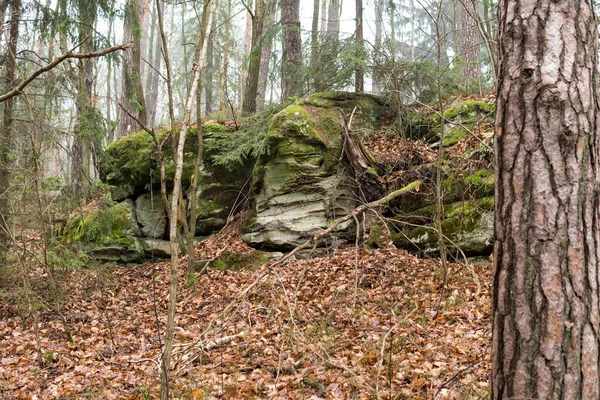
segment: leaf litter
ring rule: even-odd
[[[210,267],[190,281],[185,275],[187,257],[181,257],[171,392],[174,399],[466,399],[486,398],[488,393],[490,325],[490,263],[479,263],[472,266],[483,286],[479,295],[470,268],[451,263],[449,286],[441,291],[438,260],[418,258],[393,246],[374,250],[349,248],[331,251],[324,257],[293,261],[275,268],[243,297],[238,296],[263,270],[215,270]],[[40,335],[45,367],[39,367],[31,319],[15,311],[13,303],[0,302],[0,391],[3,399],[137,399],[158,398],[161,346],[165,328],[169,278],[169,261],[130,266],[72,270],[66,278],[71,283],[62,305],[75,342],[67,341],[56,313],[47,307],[40,314]],[[196,249],[202,267],[223,252],[245,254],[256,252],[239,240],[241,224],[235,221],[229,228],[199,244]],[[233,301],[235,305],[222,312]]]

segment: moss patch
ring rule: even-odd
[[[210,267],[217,270],[227,270],[231,271],[250,270],[255,270],[268,261],[267,254],[259,251],[254,251],[248,254],[224,253],[217,259],[211,263]]]
[[[100,244],[116,243],[129,245],[133,244],[134,240],[126,234],[128,228],[129,218],[129,212],[127,208],[122,205],[118,205],[110,207],[102,207],[98,209],[86,212],[84,211],[79,215],[75,215],[68,221],[63,230],[63,236],[67,243],[82,242],[86,242]]]
[[[158,190],[160,186],[160,178],[159,159],[154,141],[149,133],[142,131],[125,137],[109,145],[105,151],[107,158],[100,164],[100,178],[106,183],[115,187],[113,194],[114,200],[141,194],[151,186]],[[230,130],[226,126],[211,122],[203,125],[202,129],[204,150],[203,159],[203,164],[208,172],[217,172],[221,174],[220,179],[243,174],[240,170],[245,171],[247,177],[248,170],[247,166],[237,169],[228,169],[213,165],[211,157],[216,150],[210,136],[215,133],[222,133]],[[198,127],[191,127],[188,131],[184,148],[182,183],[184,189],[189,186],[193,175],[198,145]],[[169,129],[158,129],[156,133],[157,139],[163,142],[163,154],[165,158],[165,169],[168,188],[172,186],[175,173],[173,138]]]

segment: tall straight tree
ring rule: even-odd
[[[9,205],[7,196],[7,192],[10,186],[10,171],[9,167],[10,157],[12,150],[12,134],[13,118],[14,98],[10,98],[3,103],[3,117],[0,128],[0,267],[4,264],[10,240]],[[19,24],[21,17],[21,0],[12,0],[9,10],[10,18],[8,44],[2,86],[4,93],[11,91],[16,85],[15,81],[17,65],[17,46],[19,38]]]
[[[254,13],[251,13],[252,27],[252,34],[250,58],[245,85],[245,89],[242,106],[242,114],[247,115],[255,112],[257,107],[257,95],[260,70],[261,52],[265,5],[263,0],[255,0],[255,4]]]
[[[496,196],[493,301],[493,329],[491,399],[600,399],[600,311],[600,233],[599,182],[600,174],[597,19],[592,0],[499,0],[500,59],[497,103],[495,167]]]
[[[479,56],[480,50],[480,38],[477,26],[476,12],[475,7],[474,0],[459,0],[459,5],[461,24],[461,29],[459,33],[459,43],[460,55],[464,64],[462,67],[462,75],[465,80],[470,83],[479,78],[480,70]]]
[[[92,59],[80,59],[79,64],[76,88],[77,86],[76,102],[77,122],[74,128],[74,138],[71,153],[72,172],[71,185],[75,195],[79,196],[83,194],[86,180],[89,170],[90,131],[94,124],[92,98],[93,94],[94,70],[94,63]],[[78,30],[78,39],[81,44],[81,53],[94,51],[94,27],[97,17],[97,1],[78,0],[77,5],[79,19]]]
[[[316,87],[318,78],[317,78],[315,73],[317,68],[318,58],[318,50],[319,45],[318,38],[319,12],[319,8],[320,4],[319,0],[313,0],[313,15],[312,19],[311,42],[311,49],[310,68],[311,72],[314,76],[312,77],[313,81],[313,86]]]
[[[267,83],[269,74],[271,57],[272,55],[273,39],[277,29],[275,25],[277,9],[277,0],[267,0],[265,7],[265,14],[263,26],[263,37],[262,42],[260,66],[257,96],[257,102],[259,106],[263,106],[266,102]]]
[[[138,0],[128,0],[125,6],[124,21],[124,43],[133,43],[133,46],[125,51],[123,55],[121,104],[129,113],[121,113],[119,124],[119,137],[125,136],[127,133],[137,131],[141,129],[136,119],[145,125],[147,117],[141,75],[141,39],[142,35],[140,21],[140,16],[145,12]]]
[[[380,67],[382,59],[381,55],[382,49],[382,40],[383,18],[384,0],[377,0],[375,12],[376,13],[375,30],[375,41],[374,58],[372,74],[372,92],[375,94],[379,94],[381,91],[381,84],[380,82],[381,78]]]
[[[300,94],[301,86],[301,73],[302,63],[301,40],[301,35],[299,15],[299,0],[281,0],[281,19],[283,30],[282,70],[282,99],[284,100],[290,97]]]
[[[356,24],[355,33],[356,47],[357,59],[355,69],[355,92],[364,92],[364,71],[361,64],[361,58],[364,51],[363,24],[363,4],[362,0],[355,0],[356,16],[355,22]]]

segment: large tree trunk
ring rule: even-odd
[[[464,64],[462,67],[462,75],[467,83],[472,83],[479,78],[480,70],[479,60],[480,46],[479,35],[477,25],[475,5],[472,0],[459,0],[459,6],[462,26],[459,35],[459,41],[460,55]]]
[[[4,264],[10,240],[10,235],[11,229],[9,221],[9,204],[7,191],[10,186],[9,158],[12,151],[12,136],[13,114],[14,97],[9,99],[4,103],[2,124],[0,128],[0,268]],[[20,0],[13,0],[9,11],[10,15],[10,19],[8,44],[3,82],[2,86],[5,93],[11,91],[15,86],[15,79],[17,63],[16,59],[18,38],[19,34],[19,24],[21,13],[21,4]]]
[[[254,13],[252,17],[252,39],[250,57],[244,94],[243,98],[242,111],[242,115],[248,115],[256,112],[257,106],[257,96],[260,68],[262,39],[264,12],[264,0],[255,0],[255,6]]]
[[[140,75],[141,69],[141,32],[134,28],[140,24],[140,16],[143,11],[139,5],[139,0],[128,0],[125,8],[124,31],[123,43],[133,43],[133,46],[123,52],[123,70],[122,83],[121,104],[129,113],[122,112],[119,123],[119,137],[123,137],[129,133],[139,131],[141,128],[134,118],[132,118],[129,114],[134,116],[145,125],[146,123],[146,111],[142,80]]]
[[[301,68],[302,64],[301,41],[301,37],[299,15],[299,0],[281,0],[281,18],[283,30],[282,70],[282,100],[300,94],[301,88]]]
[[[599,340],[600,324],[599,301],[600,217],[598,184],[599,178],[599,122],[597,68],[597,21],[592,1],[501,0],[499,4],[500,32],[499,48],[500,58],[496,127],[496,214],[493,298],[493,329],[491,399],[600,399]]]

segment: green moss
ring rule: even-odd
[[[211,268],[218,270],[228,270],[232,271],[249,270],[256,270],[269,260],[265,253],[257,251],[253,251],[252,253],[246,254],[238,254],[226,252],[221,255],[218,259],[214,260],[211,264]]]
[[[133,239],[125,233],[128,228],[129,216],[129,212],[127,208],[121,205],[117,205],[112,207],[102,207],[98,209],[90,211],[82,215],[75,215],[68,221],[63,231],[63,235],[67,243],[82,242],[88,242],[100,244],[116,243],[125,244],[133,244]]]
[[[495,183],[493,170],[488,169],[482,169],[475,172],[475,173],[464,178],[464,183],[468,191],[475,197],[492,196],[494,193],[494,183]]]
[[[482,101],[477,101],[468,100],[464,101],[458,101],[444,111],[443,115],[446,120],[450,121],[454,121],[458,118],[463,122],[473,122],[478,115],[483,118],[485,118],[491,115],[495,112],[495,105]]]
[[[387,230],[385,226],[384,226],[382,222],[377,222],[372,226],[370,230],[368,239],[364,243],[364,247],[367,249],[374,249],[381,248],[388,240]]]
[[[483,213],[493,210],[494,204],[494,197],[487,197],[480,199],[471,201],[454,203],[445,208],[445,216],[442,222],[442,228],[445,234],[454,235],[461,232],[468,232],[473,230],[479,222]]]
[[[100,177],[106,183],[115,187],[113,191],[113,197],[117,199],[142,193],[151,185],[156,189],[160,187],[160,178],[159,159],[154,141],[151,135],[144,131],[127,136],[109,145],[105,150],[106,158],[100,165]],[[188,186],[193,175],[198,145],[198,127],[191,127],[188,131],[184,148],[182,182],[184,189]],[[157,140],[164,144],[162,149],[165,160],[165,173],[168,187],[172,186],[175,174],[175,164],[173,160],[174,151],[173,146],[174,141],[170,134],[170,129],[156,129]],[[229,127],[211,122],[203,125],[203,133],[204,151],[203,164],[208,168],[213,167],[211,157],[216,150],[212,144],[211,134],[229,132]],[[230,174],[223,174],[222,177],[226,177]]]
[[[464,127],[460,126],[453,126],[444,136],[443,147],[449,147],[453,146],[466,137],[468,133]]]

